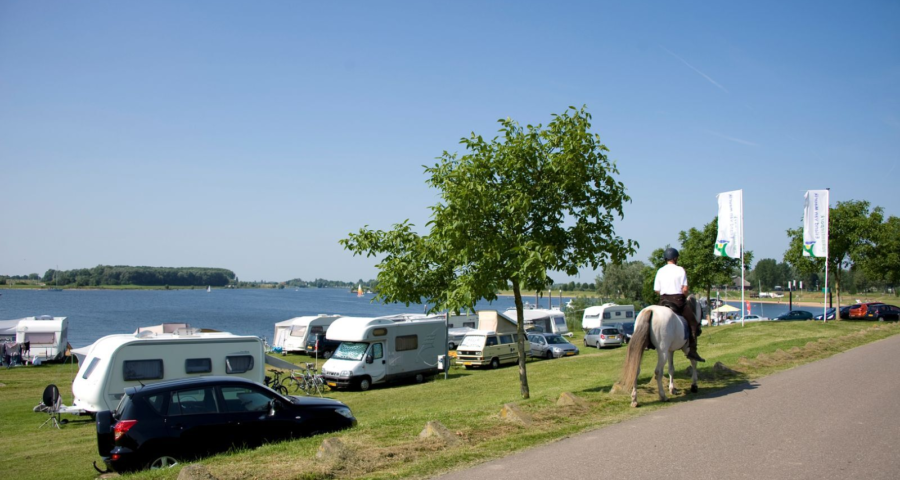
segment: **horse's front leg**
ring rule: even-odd
[[[697,393],[698,389],[697,382],[698,377],[697,366],[697,361],[691,360],[692,381],[690,389],[691,393]]]
[[[658,361],[657,366],[655,371],[658,387],[658,391],[661,402],[666,402],[667,400],[662,380],[664,373],[664,369],[666,361],[667,353],[663,348],[658,348]]]
[[[637,383],[637,378],[639,377],[640,371],[640,367],[638,367],[636,376],[635,377],[632,391],[631,395],[632,399],[631,407],[634,408],[638,407],[637,396],[637,391],[636,387]]]
[[[670,352],[668,356],[668,363],[669,385],[669,391],[671,395],[676,395],[679,393],[675,387],[674,380],[674,352]]]

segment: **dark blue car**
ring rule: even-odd
[[[773,320],[776,321],[784,321],[807,320],[813,320],[813,314],[810,312],[802,310],[794,310],[775,317]]]

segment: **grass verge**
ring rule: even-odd
[[[659,402],[649,374],[641,374],[639,395],[643,408],[631,409],[629,395],[609,393],[621,370],[625,348],[599,351],[582,346],[580,335],[575,339],[582,352],[578,357],[553,360],[535,360],[527,363],[532,399],[520,400],[517,368],[480,371],[453,368],[447,381],[441,377],[421,385],[396,385],[363,392],[332,392],[328,395],[348,403],[359,420],[358,428],[336,434],[353,454],[341,463],[316,460],[315,453],[325,436],[302,439],[219,455],[202,461],[218,479],[259,478],[340,479],[351,478],[422,478],[510,454],[509,453],[652,412],[667,405]],[[824,358],[854,347],[900,333],[899,325],[846,321],[823,324],[819,322],[760,323],[724,326],[705,330],[700,340],[700,351],[708,360],[700,369],[700,394],[745,384],[762,376]],[[69,364],[0,370],[0,451],[4,452],[0,467],[11,479],[53,478],[84,479],[97,477],[90,462],[98,460],[93,422],[76,417],[60,430],[38,427],[47,415],[31,412],[46,384],[58,384],[67,403],[71,403],[71,382],[76,370]],[[428,420],[439,420],[463,441],[449,448],[436,440],[419,440],[417,436]],[[685,370],[689,363],[680,353],[676,357],[676,384],[683,393],[670,397],[670,403],[690,400],[697,397],[686,392],[690,379]],[[535,419],[530,427],[501,421],[499,414],[503,404],[513,402]],[[585,407],[558,407],[555,402],[562,392],[572,392],[586,401]],[[130,477],[138,479],[177,478],[180,466],[168,471],[143,472]],[[652,371],[656,355],[646,355],[642,371]],[[304,356],[287,356],[288,360],[297,363],[310,360]],[[713,367],[719,361],[729,369]]]

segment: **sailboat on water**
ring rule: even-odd
[[[63,290],[59,288],[58,281],[58,264],[55,271],[54,269],[54,273],[55,281],[56,285],[55,288],[50,288],[46,290],[56,292],[60,292]]]
[[[361,284],[359,284],[357,291],[357,295],[358,297],[362,297],[364,294],[363,290],[361,286]]]
[[[210,293],[211,291],[211,286],[208,286],[207,289],[207,293]]]

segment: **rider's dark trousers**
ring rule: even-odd
[[[684,317],[687,321],[691,330],[691,333],[689,343],[689,347],[692,351],[696,351],[697,335],[697,330],[699,326],[698,320],[695,318],[694,311],[689,308],[685,309],[686,301],[686,297],[682,294],[678,294],[674,295],[660,295],[660,304],[665,304],[667,303],[675,307],[673,310],[680,315]]]

